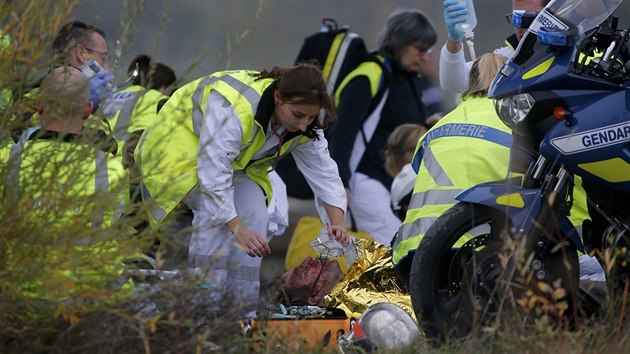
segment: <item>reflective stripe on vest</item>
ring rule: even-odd
[[[416,220],[410,224],[402,224],[399,230],[399,234],[414,235],[424,234],[438,217],[423,217]],[[394,245],[404,241],[404,239],[397,236]]]
[[[457,195],[464,191],[463,189],[452,189],[442,190],[435,189],[422,192],[418,192],[413,194],[409,204],[408,209],[412,209],[419,208],[425,205],[435,205],[452,204],[455,199]]]
[[[123,103],[118,115],[114,128],[113,132],[113,136],[119,141],[126,141],[130,134],[128,130],[132,114],[135,107],[139,100],[146,92],[146,90],[142,90],[133,93],[133,96],[128,99]]]
[[[214,84],[220,81],[224,82],[230,86],[236,91],[240,93],[248,102],[251,106],[253,112],[255,112],[257,106],[260,100],[261,96],[256,90],[229,75],[225,75],[221,76],[208,76],[201,80],[197,88],[192,96],[193,109],[192,113],[193,121],[193,130],[195,135],[199,136],[201,127],[203,120],[203,108],[202,106],[203,94],[207,86]]]
[[[511,149],[512,143],[512,135],[495,128],[484,125],[455,123],[450,123],[438,127],[429,131],[425,136],[421,143],[420,149],[416,153],[412,161],[412,166],[414,171],[418,172],[420,164],[428,144],[433,140],[445,137],[465,137],[476,138],[486,140],[506,147]]]
[[[423,157],[426,169],[438,186],[453,186],[453,183],[437,160],[429,146],[426,150]]]
[[[462,189],[451,189],[443,190],[435,189],[422,192],[414,193],[411,198],[408,209],[408,213],[413,213],[415,209],[430,206],[442,206],[442,209],[448,209],[453,203],[455,196],[462,192]],[[403,223],[400,228],[394,240],[392,247],[394,251],[399,251],[400,244],[413,237],[420,235],[424,235],[429,228],[439,215],[432,216],[424,216],[417,219],[410,223]],[[395,252],[393,260],[396,265],[406,252]]]
[[[168,213],[156,203],[154,202],[150,193],[145,184],[142,181],[140,184],[141,194],[142,198],[145,203],[145,207],[148,208],[149,215],[152,215],[155,220],[162,220]]]

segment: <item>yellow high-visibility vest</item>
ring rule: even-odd
[[[299,135],[283,143],[278,154],[260,160],[252,161],[252,157],[266,142],[266,126],[262,126],[255,118],[256,109],[264,91],[273,83],[272,79],[256,79],[259,72],[243,70],[220,72],[200,78],[178,89],[161,109],[154,124],[144,132],[135,152],[135,161],[139,164],[142,175],[141,192],[150,215],[149,220],[154,227],[179,204],[198,182],[196,169],[199,145],[199,133],[205,113],[208,96],[214,90],[221,94],[234,108],[240,120],[243,133],[241,153],[237,156],[231,167],[236,171],[244,169],[249,178],[261,186],[269,202],[272,195],[271,183],[268,176],[268,172],[272,165],[272,160],[280,158],[290,152],[294,146],[307,142],[309,138]]]

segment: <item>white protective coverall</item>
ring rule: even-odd
[[[189,264],[192,272],[203,278],[198,294],[201,302],[210,305],[221,305],[221,298],[230,300],[245,311],[245,317],[254,317],[260,291],[259,276],[262,258],[248,256],[237,244],[236,239],[225,224],[238,215],[249,229],[263,236],[268,235],[269,215],[267,211],[266,198],[261,187],[247,177],[244,171],[233,171],[232,162],[246,146],[241,146],[242,134],[241,122],[234,109],[224,97],[216,91],[212,91],[208,99],[200,135],[197,169],[200,184],[187,195],[185,202],[193,211],[193,229],[189,249]],[[323,202],[346,211],[346,192],[339,177],[336,163],[329,156],[327,142],[320,129],[318,138],[296,146],[292,153],[297,165],[313,190],[319,214],[324,224],[330,224]],[[266,141],[262,148],[255,153],[252,160],[260,159],[276,153],[280,141],[272,131],[271,122],[267,128]]]

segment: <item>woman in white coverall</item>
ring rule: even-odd
[[[279,158],[290,152],[314,192],[322,221],[328,226],[328,234],[346,245],[350,240],[344,226],[346,195],[335,163],[330,157],[322,129],[336,115],[323,76],[316,66],[303,64],[289,68],[276,67],[269,71],[230,70],[203,77],[178,89],[160,111],[156,124],[145,133],[136,152],[140,159],[143,178],[143,197],[148,203],[154,223],[161,222],[182,200],[193,212],[193,229],[189,249],[189,269],[201,279],[196,300],[209,306],[209,310],[235,308],[247,317],[254,317],[259,295],[259,274],[262,257],[271,253],[266,237],[269,220],[267,208],[272,192],[268,174]],[[325,111],[325,120],[318,119],[321,110]]]

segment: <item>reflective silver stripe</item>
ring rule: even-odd
[[[582,238],[583,232],[583,228],[581,224],[579,226],[575,226],[574,224],[574,226],[580,238]]]
[[[5,193],[4,203],[7,208],[11,207],[18,201],[20,172],[22,159],[22,153],[26,143],[32,134],[40,129],[40,127],[30,127],[23,132],[18,141],[11,148],[7,170]]]
[[[227,269],[229,260],[227,256],[205,255],[193,254],[189,254],[188,264],[190,268],[213,269]]]
[[[115,126],[113,130],[113,135],[117,140],[122,141],[126,141],[131,133],[128,132],[129,124],[130,120],[134,109],[139,100],[146,92],[146,90],[142,90],[140,91],[134,92],[134,96],[126,100],[125,101],[119,111],[118,117]]]
[[[358,37],[358,34],[352,33],[348,33],[342,42],[335,58],[335,62],[328,79],[328,83],[327,88],[328,92],[331,96],[333,95],[334,85],[336,82],[343,63],[341,59],[345,57],[351,42],[354,38]]]
[[[198,136],[200,132],[201,126],[203,119],[203,107],[201,107],[202,103],[203,93],[207,85],[213,84],[219,81],[222,81],[229,85],[242,95],[248,102],[251,106],[253,112],[255,112],[261,96],[257,91],[250,86],[245,84],[228,74],[220,77],[206,77],[200,81],[200,82],[192,97],[192,101],[193,107],[192,111],[193,121],[193,131]]]
[[[109,191],[109,186],[108,163],[106,153],[100,150],[96,150],[95,159],[96,166],[95,175],[95,195],[106,195]],[[93,227],[97,228],[102,226],[103,221],[104,217],[104,213],[95,214],[93,222]]]
[[[258,282],[260,279],[260,267],[244,266],[236,265],[232,265],[228,267],[227,277],[238,280],[247,281],[253,281]]]
[[[381,113],[389,94],[389,90],[387,89],[376,108],[364,122],[360,130],[355,137],[355,140],[351,152],[349,164],[351,173],[355,172],[366,150],[366,144],[369,143],[381,118]]]
[[[422,162],[428,172],[433,178],[437,185],[444,186],[453,186],[452,182],[436,159],[430,147],[425,150]]]
[[[398,234],[396,238],[397,243],[401,242],[412,237],[425,233],[437,218],[438,217],[424,217],[416,220],[412,223],[402,225]]]
[[[199,83],[192,97],[192,106],[193,130],[196,135],[199,136],[203,119],[203,107],[201,107],[202,103],[203,93],[207,85],[208,85],[219,80],[215,77],[209,77],[209,76],[202,79]]]
[[[157,222],[161,221],[167,214],[165,210],[160,207],[154,202],[151,201],[152,198],[150,193],[145,184],[141,181],[140,187],[142,199],[147,203],[143,204],[148,208],[150,213]]]
[[[465,190],[461,189],[453,189],[451,190],[431,190],[423,192],[414,193],[411,198],[409,206],[409,209],[413,209],[420,208],[426,205],[435,205],[452,204],[456,202],[455,197],[459,194]]]
[[[26,141],[28,140],[28,136],[25,132],[20,138],[20,140],[11,147],[8,164],[7,163],[6,179],[4,203],[6,209],[9,209],[18,202],[20,173],[22,160],[22,154]]]

